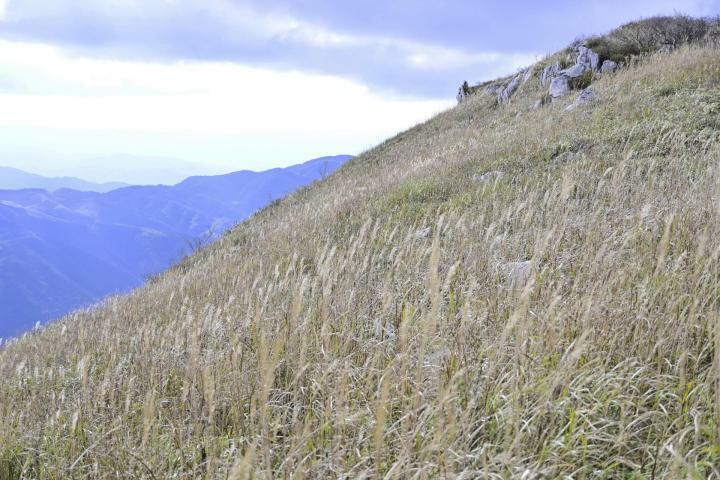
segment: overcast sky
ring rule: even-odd
[[[412,0],[0,0],[0,163],[46,174],[74,174],[94,180],[118,180],[134,182],[172,182],[189,173],[216,173],[247,168],[260,169],[289,164],[327,154],[355,154],[453,104],[456,87],[462,80],[479,81],[511,73],[584,34],[602,33],[626,21],[663,13],[683,12],[693,15],[718,15],[720,0],[598,0],[588,1]]]

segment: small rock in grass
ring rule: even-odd
[[[414,238],[419,240],[422,239],[426,239],[431,237],[432,235],[432,228],[430,227],[426,227],[415,232],[414,237]]]
[[[569,78],[576,78],[582,76],[588,69],[587,65],[581,64],[577,64],[573,66],[560,72],[560,75]]]
[[[532,66],[528,68],[527,68],[523,75],[522,82],[524,85],[531,78],[534,73],[536,67]]]
[[[513,95],[520,85],[522,80],[522,74],[517,74],[503,90],[499,92],[498,97],[500,103],[508,103],[512,95]]]
[[[577,49],[578,56],[576,64],[583,65],[587,68],[597,72],[599,65],[600,56],[589,48],[583,45],[579,45]]]
[[[605,60],[602,64],[600,71],[603,74],[610,73],[614,73],[617,69],[618,66],[617,63],[611,60]]]
[[[490,182],[503,177],[505,172],[499,171],[490,171],[479,175],[475,175],[474,178],[475,181],[482,183]]]
[[[552,80],[557,76],[561,69],[559,61],[553,64],[549,65],[542,71],[540,82],[543,87],[548,87]]]
[[[519,261],[517,262],[510,262],[498,265],[499,271],[509,280],[510,285],[519,286],[525,284],[529,279],[532,272],[532,261]]]
[[[568,78],[564,76],[560,76],[553,79],[550,85],[550,89],[549,93],[552,98],[557,98],[562,97],[566,95],[570,92],[570,88]]]
[[[566,111],[571,111],[579,107],[585,106],[595,100],[598,96],[595,90],[591,88],[587,88],[582,91],[576,100],[566,108]]]

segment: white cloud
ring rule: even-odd
[[[228,165],[231,158],[254,160],[253,165],[234,165],[233,169],[270,167],[292,159],[297,161],[321,154],[354,153],[415,124],[450,106],[452,101],[420,100],[379,95],[361,83],[338,77],[291,71],[280,71],[221,62],[189,62],[159,63],[98,59],[68,55],[61,49],[45,45],[0,41],[0,106],[0,159],[13,159],[17,152],[36,145],[46,146],[45,157],[57,153],[58,161],[80,156],[122,153],[183,156],[190,161],[201,162]],[[102,145],[103,139],[122,136],[125,146]],[[24,142],[14,142],[12,152],[8,140],[20,130]],[[67,136],[47,136],[49,131],[68,132]],[[156,148],[158,143],[152,138],[162,138],[167,145]],[[214,143],[219,139],[227,144],[225,150]],[[61,165],[54,165],[55,172],[62,171]],[[154,148],[143,150],[142,145],[150,145]]]
[[[470,65],[485,65],[488,73],[500,76],[511,73],[517,69],[528,66],[537,61],[537,54],[506,54],[489,52],[469,53],[440,47],[413,45],[407,48],[411,52],[408,57],[409,63],[418,69],[437,70],[446,70],[464,67]]]
[[[4,83],[10,87],[0,94],[0,126],[153,131],[193,131],[207,133],[292,133],[351,131],[360,133],[379,130],[392,131],[406,127],[448,106],[449,102],[390,98],[373,93],[364,85],[342,78],[291,71],[283,72],[228,63],[184,62],[165,64],[71,57],[56,48],[40,45],[0,42],[0,61],[4,66]]]
[[[261,10],[251,4],[227,0],[112,0],[75,0],[71,6],[64,0],[49,3],[45,0],[11,0],[12,19],[23,19],[31,23],[36,19],[54,19],[60,25],[73,25],[68,20],[79,14],[84,18],[93,18],[97,26],[122,33],[126,38],[120,38],[118,42],[131,41],[133,35],[151,27],[158,37],[177,41],[182,33],[193,35],[198,33],[192,29],[184,31],[186,19],[195,18],[204,23],[198,26],[199,33],[215,27],[220,47],[231,45],[236,48],[252,46],[270,50],[276,44],[298,48],[333,50],[378,59],[388,56],[403,63],[406,68],[421,70],[445,70],[466,67],[489,67],[495,69],[499,66],[515,65],[533,55],[492,52],[471,52],[461,48],[437,45],[429,42],[396,37],[386,34],[346,33],[278,10]],[[83,31],[77,31],[70,35],[82,39]],[[166,20],[155,25],[155,20]],[[171,28],[177,22],[177,30]]]
[[[484,78],[506,74],[533,61],[531,56],[476,52],[382,34],[348,33],[278,11],[265,10],[234,0],[9,0],[6,28],[16,37],[57,44],[0,41],[0,163],[19,162],[16,166],[41,171],[52,160],[55,175],[80,157],[88,159],[121,153],[125,154],[175,157],[219,168],[262,168],[330,153],[357,153],[398,132],[409,127],[452,105],[455,86],[467,75]],[[159,59],[217,57],[232,61],[155,61]],[[445,99],[398,97],[375,87],[412,95],[441,96]],[[236,165],[238,159],[251,163]]]

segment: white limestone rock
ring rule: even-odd
[[[545,67],[541,75],[541,79],[540,79],[542,87],[548,87],[552,81],[559,73],[561,69],[559,61]]]
[[[496,95],[504,89],[505,88],[501,85],[489,85],[484,89],[484,93],[491,95]]]
[[[578,65],[583,65],[586,70],[590,70],[597,71],[599,67],[599,55],[586,46],[582,45],[577,47],[577,51],[578,55],[576,63]]]
[[[604,74],[613,73],[617,70],[618,66],[617,63],[611,60],[605,60],[602,64],[600,69],[600,73]]]
[[[415,232],[413,236],[416,240],[420,240],[430,238],[432,235],[432,228],[430,227],[426,227]]]
[[[597,92],[593,88],[588,87],[580,93],[580,94],[573,103],[570,104],[566,109],[566,111],[571,111],[588,104],[595,100],[598,96]]]
[[[498,265],[498,269],[501,274],[506,277],[511,286],[521,286],[527,283],[532,274],[532,261],[519,261],[517,262],[509,262]]]
[[[568,77],[564,76],[558,76],[551,81],[549,93],[552,98],[558,98],[562,97],[566,95],[570,92],[570,87]]]
[[[478,175],[476,175],[473,177],[476,182],[482,183],[486,183],[491,182],[504,177],[504,172],[500,171],[491,171]]]
[[[600,56],[585,45],[580,45],[576,47],[577,57],[576,63],[572,66],[564,70],[560,70],[560,64],[557,62],[545,68],[541,77],[541,82],[543,86],[549,85],[550,89],[550,94],[552,98],[558,98],[567,95],[570,91],[569,79],[577,78],[589,71],[598,71]]]
[[[568,78],[576,78],[582,76],[588,69],[587,65],[581,64],[577,64],[567,69],[563,70],[559,73],[560,76],[564,76]]]
[[[519,74],[514,77],[506,87],[498,94],[498,98],[500,102],[505,104],[509,102],[510,98],[520,86],[522,80],[523,74]]]
[[[524,84],[532,78],[535,68],[536,67],[532,66],[528,68],[527,68],[523,75],[522,80],[522,84]]]

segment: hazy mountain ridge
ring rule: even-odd
[[[23,171],[15,168],[0,166],[0,190],[37,189],[47,190],[51,192],[62,189],[72,189],[82,191],[87,191],[105,193],[120,188],[128,186],[127,184],[119,182],[99,183],[91,182],[81,179],[73,177],[47,177]]]
[[[0,190],[0,338],[15,334],[39,321],[46,321],[98,300],[111,293],[123,292],[140,285],[147,277],[165,269],[190,251],[197,244],[221,233],[269,203],[339,168],[349,156],[320,158],[300,165],[260,172],[243,171],[220,176],[190,178],[174,186],[132,186],[101,193],[62,189],[52,192],[41,190]]]

